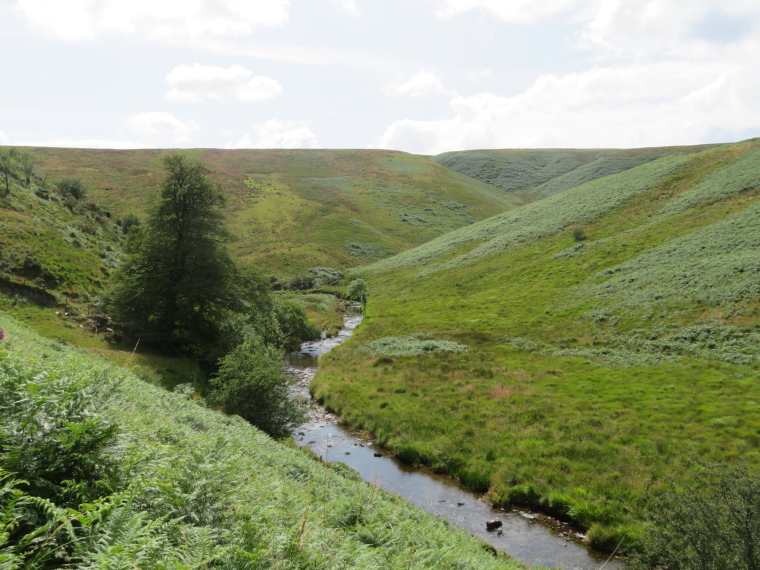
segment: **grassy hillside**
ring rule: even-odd
[[[84,352],[39,337],[24,326],[0,313],[0,326],[6,334],[0,345],[0,468],[0,559],[4,568],[215,568],[238,569],[275,568],[430,568],[515,569],[520,565],[490,552],[472,538],[394,496],[363,483],[354,472],[340,464],[326,466],[305,453],[275,442],[237,417],[228,417],[205,408],[181,393],[168,393]]]
[[[371,431],[400,457],[451,473],[476,489],[487,490],[493,502],[532,504],[588,528],[593,545],[611,549],[636,539],[646,514],[645,495],[659,492],[671,477],[684,486],[699,478],[700,462],[727,464],[741,459],[756,469],[760,464],[760,331],[760,141],[753,140],[686,153],[675,153],[610,176],[600,178],[445,235],[412,250],[354,271],[370,283],[369,314],[353,339],[324,358],[315,385],[316,394],[349,421]]]
[[[460,173],[502,189],[509,195],[518,196],[527,201],[539,200],[593,180],[621,172],[674,153],[694,152],[709,146],[696,147],[671,147],[638,149],[576,150],[569,149],[501,150],[483,150],[450,152],[431,157],[434,161]]]
[[[12,310],[14,314],[33,322],[45,334],[68,342],[105,347],[105,343],[86,334],[105,323],[88,318],[111,274],[120,261],[120,243],[122,231],[111,212],[87,200],[79,200],[33,180],[28,186],[13,179],[8,196],[0,196],[0,310]]]
[[[222,185],[228,200],[227,210],[231,229],[236,238],[232,251],[240,258],[281,276],[291,276],[317,266],[346,268],[377,260],[425,242],[439,235],[502,211],[522,202],[483,183],[447,169],[423,157],[388,151],[193,150],[183,152],[203,162],[214,172],[212,177]],[[132,151],[36,148],[30,149],[40,160],[39,170],[46,173],[51,181],[67,176],[81,176],[93,200],[120,215],[128,213],[144,214],[164,175],[160,158],[169,151],[138,150]]]

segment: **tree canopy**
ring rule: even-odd
[[[181,354],[200,354],[209,346],[210,340],[217,337],[226,310],[232,310],[239,301],[234,293],[234,265],[227,252],[225,243],[228,237],[221,208],[225,201],[220,187],[208,178],[209,170],[199,162],[189,160],[177,153],[165,157],[166,177],[160,189],[160,195],[143,232],[132,246],[132,253],[124,263],[117,277],[112,304],[114,314],[126,332],[151,344]]]

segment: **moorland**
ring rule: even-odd
[[[735,537],[728,522],[741,500],[724,511],[708,485],[726,481],[726,469],[749,486],[760,462],[760,393],[757,382],[760,347],[760,140],[732,144],[618,151],[602,150],[466,151],[428,157],[381,151],[187,151],[212,169],[226,196],[232,256],[268,276],[276,295],[298,301],[322,328],[336,327],[336,301],[351,280],[362,279],[369,289],[364,322],[351,340],[323,357],[311,389],[316,398],[404,461],[452,475],[497,505],[526,505],[575,524],[598,550],[635,552],[657,547],[674,522],[657,518],[665,504],[693,505],[710,496],[717,502],[699,517],[688,511],[699,537],[710,533],[725,546],[705,545],[701,553],[736,569],[752,557],[736,544],[755,544],[757,528]],[[33,148],[37,175],[30,181],[11,176],[11,191],[0,199],[0,323],[9,335],[0,344],[7,394],[31,394],[29,404],[52,416],[58,413],[33,402],[59,401],[74,414],[68,423],[115,431],[96,446],[96,461],[114,461],[107,498],[77,512],[91,542],[77,538],[81,552],[112,555],[96,546],[118,517],[84,514],[107,509],[123,517],[132,550],[182,557],[177,536],[193,533],[187,543],[197,559],[283,561],[296,567],[319,565],[377,567],[434,566],[449,555],[451,567],[506,567],[513,562],[494,557],[448,528],[396,525],[397,516],[428,521],[422,514],[401,514],[399,502],[258,433],[252,426],[197,405],[197,394],[161,392],[204,373],[192,361],[118,345],[118,324],[103,313],[102,298],[123,258],[125,218],[147,216],[165,151],[99,151]],[[84,184],[86,200],[59,192],[55,182],[75,176]],[[150,497],[159,499],[144,533],[136,531]],[[323,282],[302,278],[324,274],[327,267],[343,277]],[[146,461],[131,462],[123,448],[145,454]],[[51,517],[46,537],[66,519]],[[24,488],[6,478],[6,495]],[[198,464],[209,481],[189,475]]]

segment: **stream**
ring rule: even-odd
[[[375,447],[372,441],[353,433],[332,414],[312,400],[309,407],[310,420],[300,427],[296,442],[301,446],[306,446],[327,462],[339,461],[354,469],[368,482],[386,491],[399,495],[421,509],[448,520],[452,526],[461,528],[530,566],[542,566],[572,570],[621,570],[625,568],[621,562],[593,552],[582,543],[582,537],[567,525],[543,515],[519,509],[505,510],[495,509],[478,495],[466,489],[452,478],[404,464],[387,455],[385,450]],[[288,354],[286,358],[287,371],[299,378],[296,395],[309,400],[308,386],[317,371],[317,358],[349,338],[362,319],[361,315],[347,315],[344,319],[344,327],[336,336],[302,344],[301,350]],[[487,531],[485,522],[493,519],[500,519],[504,525],[496,531]]]

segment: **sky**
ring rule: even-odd
[[[751,0],[0,0],[0,145],[106,148],[379,148],[426,154],[485,148],[627,148],[740,141],[760,134],[760,1]]]

